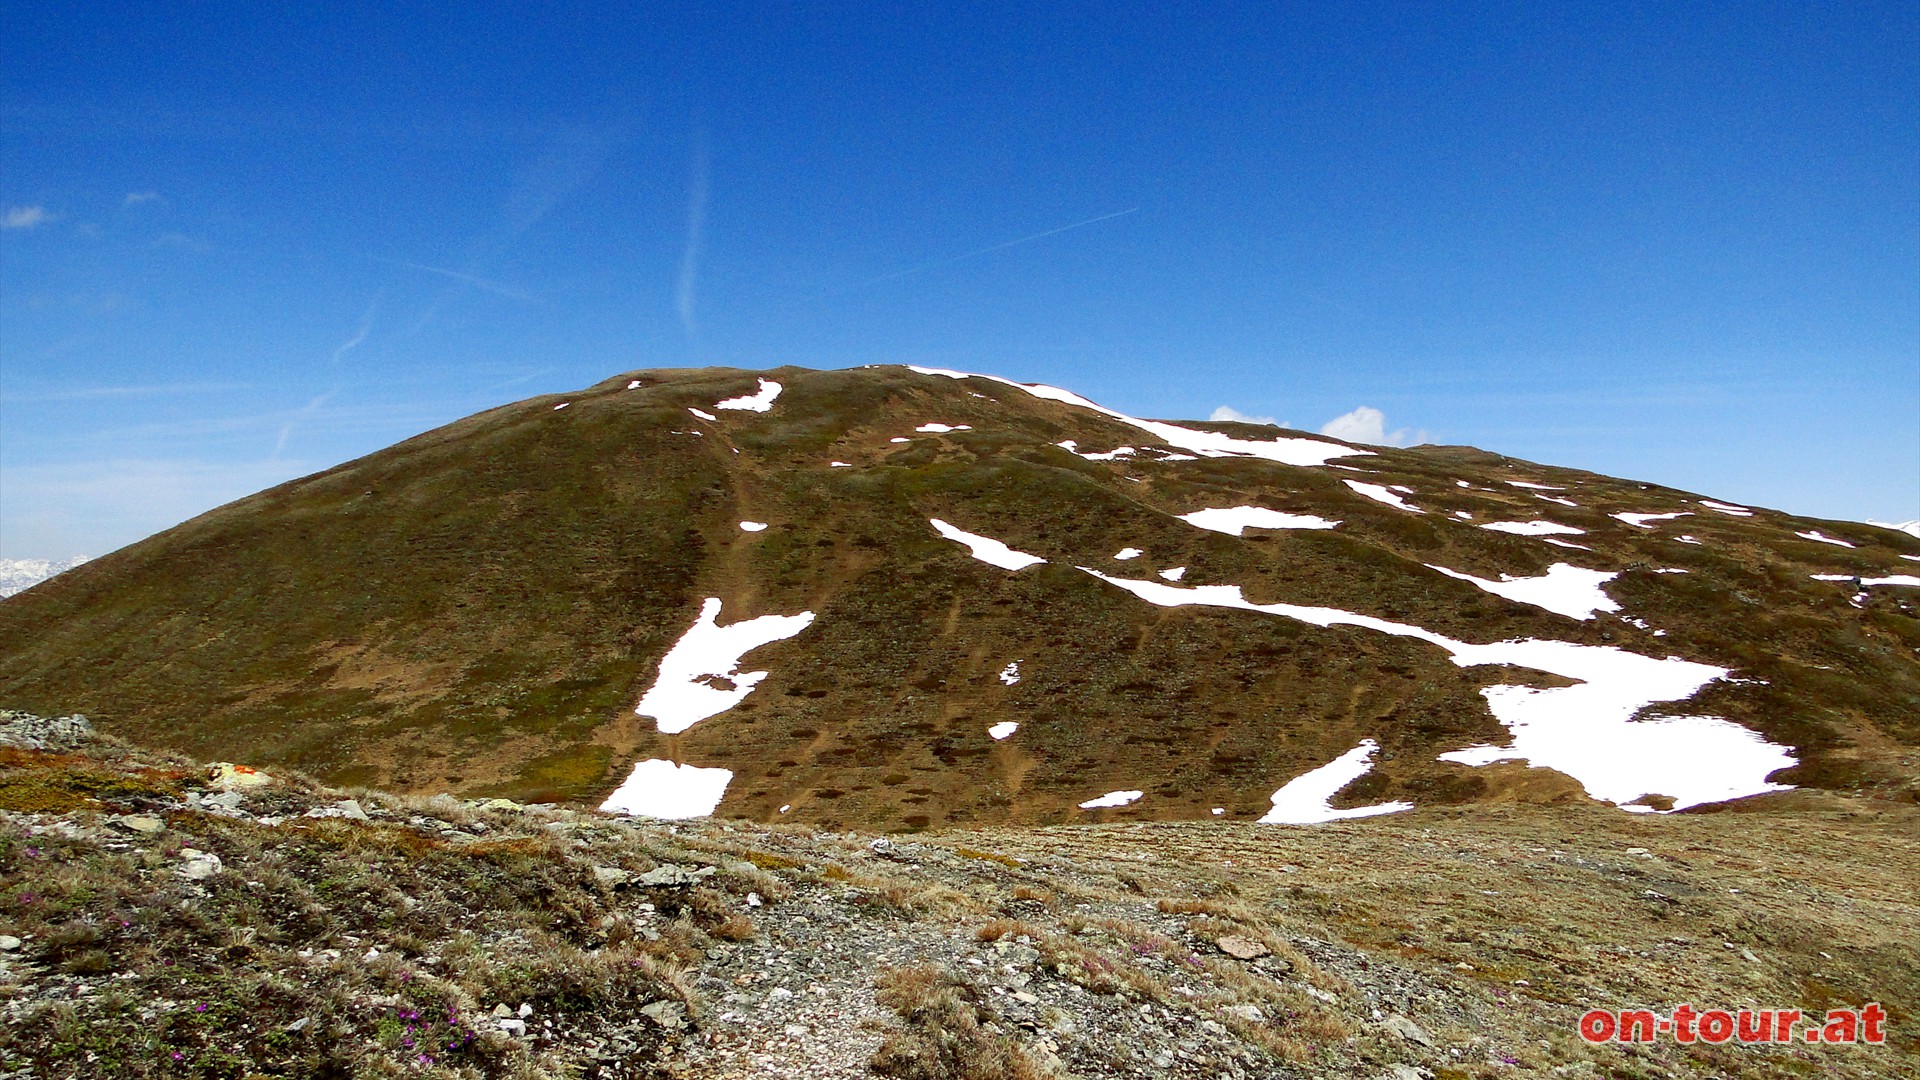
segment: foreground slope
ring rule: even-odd
[[[702,813],[887,827],[1141,817],[1298,820],[1460,802],[1599,800],[1659,809],[1804,788],[1912,799],[1920,728],[1920,542],[1888,528],[1810,520],[1458,447],[1364,448],[1257,426],[1137,421],[1057,390],[926,369],[887,367],[842,371],[647,371],[493,410],[230,505],[56,578],[0,605],[0,703],[92,715],[106,730],[149,743],[399,789],[615,803],[654,814]]]

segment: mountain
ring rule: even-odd
[[[0,598],[11,597],[55,575],[62,573],[88,561],[88,556],[78,555],[65,560],[29,559],[0,559]]]
[[[1230,422],[1171,423],[1123,416],[1063,390],[933,369],[884,366],[842,371],[655,370],[497,408],[224,507],[67,573],[0,605],[0,704],[46,713],[84,711],[108,733],[201,756],[305,770],[334,783],[608,805],[665,817],[702,814],[885,828],[1146,818],[1306,821],[1460,803],[1602,801],[1644,812],[1757,796],[1804,803],[1834,791],[1913,800],[1920,729],[1920,541],[1883,527],[1813,520],[1462,447],[1379,448]]]

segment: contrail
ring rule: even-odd
[[[1138,212],[1142,208],[1137,206],[1120,211],[1110,213],[948,257],[934,260],[905,269],[876,277],[856,284],[847,288],[859,288],[924,272],[1016,246]]]
[[[372,321],[379,302],[377,295],[365,312],[354,335],[334,350],[331,356],[331,363],[338,364],[345,354],[356,348],[366,340],[370,332]]]
[[[480,288],[509,298],[526,302],[532,302],[537,298],[532,295],[474,275],[405,260],[375,258],[377,261],[439,275],[470,284]]]
[[[696,312],[696,293],[698,264],[702,251],[708,189],[708,165],[706,148],[702,139],[696,147],[689,185],[687,217],[687,237],[675,287],[675,307],[684,330],[690,342],[697,337]]]

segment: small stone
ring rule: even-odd
[[[498,1003],[490,1013],[496,1018],[506,1018],[513,1015],[513,1011],[510,1007],[503,1003]]]
[[[1222,1009],[1223,1013],[1249,1023],[1264,1023],[1266,1018],[1262,1010],[1256,1005],[1243,1003],[1229,1006]]]
[[[522,1002],[519,1007],[516,1014],[519,1018],[524,1019],[530,1017],[535,1011],[533,1007],[528,1003]]]
[[[710,866],[691,871],[677,864],[664,864],[641,875],[638,880],[641,885],[652,887],[680,887],[694,885],[714,873],[714,868]]]
[[[305,1030],[311,1023],[311,1017],[304,1017],[290,1023],[282,1029],[289,1033],[298,1033]]]
[[[1036,1004],[1039,1000],[1037,996],[1025,991],[1015,991],[1012,996],[1017,1000],[1029,1004]]]
[[[768,993],[768,1000],[780,1000],[790,998],[794,996],[792,991],[783,987],[775,987]]]
[[[1428,1074],[1413,1066],[1405,1064],[1394,1064],[1389,1066],[1382,1080],[1424,1080]]]
[[[21,938],[11,935],[0,935],[0,951],[18,951],[22,946],[23,943]]]
[[[526,1037],[527,1029],[525,1021],[514,1018],[503,1018],[495,1020],[499,1030],[511,1036],[522,1038]]]
[[[662,1000],[648,1004],[640,1009],[640,1013],[661,1027],[670,1030],[678,1030],[686,1025],[686,1013],[684,1005],[678,1001]]]
[[[188,880],[204,880],[222,871],[223,865],[219,857],[214,854],[188,848],[182,850],[183,864],[176,872]]]
[[[616,889],[626,884],[634,876],[629,872],[621,868],[610,866],[594,866],[593,871],[596,882],[603,887],[610,889]]]
[[[763,901],[757,892],[748,892],[746,899],[747,905],[751,908],[757,908],[763,906]]]
[[[164,830],[165,824],[160,818],[148,815],[131,815],[116,819],[115,824],[120,827],[132,832],[143,834],[154,834]]]
[[[1394,1015],[1381,1022],[1381,1028],[1406,1040],[1425,1046],[1431,1047],[1433,1043],[1432,1037],[1414,1022],[1404,1016]]]
[[[1225,935],[1216,939],[1215,944],[1225,954],[1241,960],[1251,960],[1268,955],[1271,951],[1262,943],[1247,937],[1235,935]]]
[[[1651,856],[1650,851],[1643,847],[1630,847],[1625,850],[1625,854],[1632,856]]]
[[[352,820],[369,821],[369,817],[358,801],[353,799],[344,799],[335,804],[335,808],[341,811],[343,816]]]

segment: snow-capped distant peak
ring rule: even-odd
[[[1866,524],[1902,532],[1920,539],[1920,519],[1896,523],[1867,519]]]
[[[77,555],[64,560],[32,559],[0,559],[0,597],[10,597],[56,575],[79,566],[90,558],[84,555]]]

